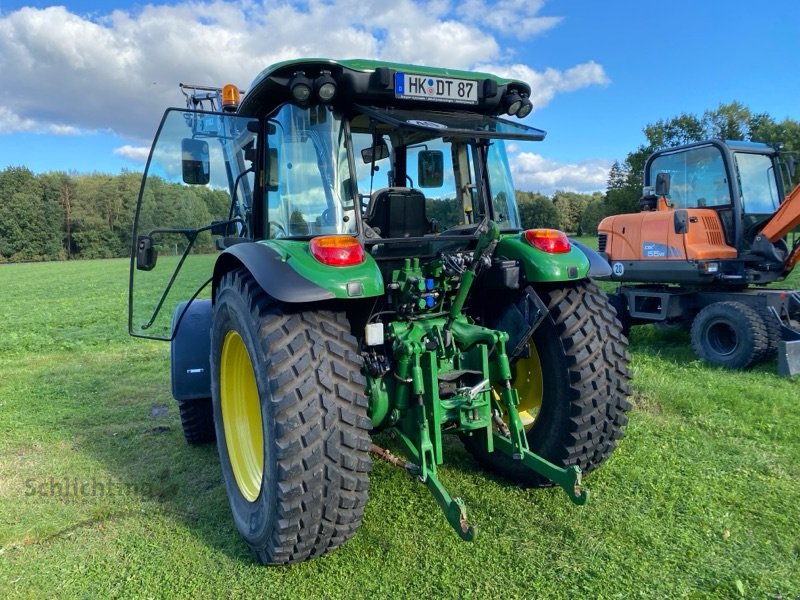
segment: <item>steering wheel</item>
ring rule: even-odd
[[[273,227],[276,231],[276,234],[281,234],[274,236],[270,235],[270,237],[286,237],[286,231],[283,225],[276,221],[271,220],[267,222],[271,230]]]
[[[335,211],[333,211],[329,208],[327,208],[321,213],[320,218],[321,224],[324,226],[332,226],[336,224],[336,218]]]

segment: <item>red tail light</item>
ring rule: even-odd
[[[365,252],[358,240],[350,236],[335,235],[337,236],[324,236],[312,238],[310,242],[310,250],[313,257],[323,264],[331,266],[350,266],[363,263],[365,259]]]
[[[552,253],[565,253],[571,251],[571,245],[567,237],[563,232],[553,229],[531,229],[524,232],[525,239],[533,246],[545,252]]]

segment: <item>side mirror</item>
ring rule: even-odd
[[[389,150],[386,142],[382,140],[377,144],[368,148],[362,149],[361,153],[363,161],[366,165],[389,157]]]
[[[443,152],[439,150],[424,150],[419,153],[418,158],[418,182],[420,187],[427,188],[441,187],[443,184],[444,171],[443,164]]]
[[[202,140],[187,138],[182,140],[181,146],[182,154],[182,172],[183,182],[192,185],[205,185],[209,183],[210,179],[209,148],[208,143]]]
[[[137,244],[136,267],[138,270],[149,271],[153,269],[156,265],[157,257],[157,251],[154,245],[152,237],[143,235],[137,237]]]
[[[661,172],[656,175],[655,195],[660,197],[669,195],[670,190],[670,174],[665,172]]]

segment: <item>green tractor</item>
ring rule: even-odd
[[[171,341],[171,381],[186,439],[192,444],[216,441],[236,528],[263,564],[294,563],[325,554],[354,536],[363,519],[373,455],[398,464],[427,486],[458,535],[470,541],[476,534],[461,500],[450,495],[438,476],[444,457],[443,434],[456,434],[480,465],[523,486],[558,484],[577,505],[588,500],[580,478],[607,459],[624,432],[629,390],[627,343],[613,308],[589,277],[609,275],[609,264],[591,250],[553,229],[522,230],[504,141],[542,141],[545,132],[499,116],[525,117],[532,109],[528,84],[487,74],[360,60],[307,59],[283,62],[263,70],[248,90],[182,85],[188,107],[166,110],[147,163],[136,214],[130,279],[129,330],[132,335]],[[372,434],[393,429],[405,459],[372,444]]]

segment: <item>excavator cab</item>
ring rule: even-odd
[[[644,172],[644,190],[639,213],[610,216],[602,221],[598,229],[600,248],[611,260],[614,279],[633,281],[657,281],[667,283],[703,283],[722,279],[737,283],[766,283],[785,277],[785,262],[790,254],[786,241],[785,223],[765,239],[763,232],[781,210],[790,214],[787,222],[796,226],[800,220],[800,199],[791,207],[784,207],[783,181],[778,152],[767,144],[733,141],[710,140],[658,151],[648,158]]]

